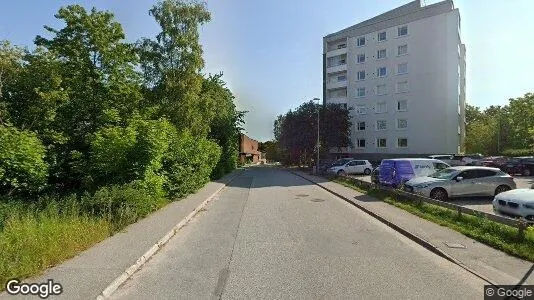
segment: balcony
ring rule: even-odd
[[[342,61],[338,63],[333,65],[327,66],[327,73],[333,73],[345,71],[347,70],[347,64],[345,60]]]
[[[326,99],[326,103],[346,104],[347,104],[348,99],[347,97],[331,96],[333,97],[329,97]]]
[[[326,54],[327,59],[329,57],[339,56],[340,55],[347,54],[347,48],[346,46],[344,47],[338,48],[330,50],[330,48]]]
[[[347,80],[344,80],[340,81],[335,78],[331,79],[326,81],[326,88],[329,89],[334,89],[338,88],[347,87]]]

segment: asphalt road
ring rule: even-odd
[[[452,203],[463,206],[469,208],[493,214],[493,209],[492,205],[493,197],[466,197],[462,198],[453,198]],[[534,176],[527,177],[523,176],[514,176],[514,181],[516,182],[517,188],[524,188],[529,189],[534,183]],[[358,175],[351,175],[352,177],[369,182],[371,182],[370,176]]]
[[[288,172],[268,167],[253,167],[243,173],[183,229],[157,254],[113,295],[113,299],[189,299],[193,298],[242,299],[246,298],[265,299],[304,299],[327,298],[378,299],[479,299],[483,297],[483,282],[472,274],[425,249],[333,195]]]

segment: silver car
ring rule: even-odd
[[[408,192],[419,194],[435,199],[443,201],[453,197],[480,196],[494,196],[500,193],[516,188],[516,184],[511,176],[496,168],[472,166],[459,166],[448,168],[437,172],[427,177],[420,177],[412,179],[406,182],[403,189]]]

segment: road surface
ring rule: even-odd
[[[379,299],[479,299],[483,297],[483,281],[459,267],[425,249],[347,203],[299,177],[280,169],[264,167],[252,167],[234,180],[226,189],[172,239],[169,243],[113,294],[112,299],[243,299],[247,298],[264,299],[304,299],[327,298]]]

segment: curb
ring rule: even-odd
[[[175,235],[177,234],[179,230],[190,222],[200,210],[201,210],[210,202],[215,199],[215,196],[220,193],[223,189],[243,172],[242,170],[232,177],[199,205],[188,215],[177,224],[155,244],[138,259],[134,264],[129,267],[101,292],[96,299],[99,300],[107,299],[125,282],[149,260],[153,256]]]
[[[457,265],[462,268],[491,285],[497,287],[499,286],[484,276],[473,270],[458,260],[446,253],[441,250],[430,242],[407,230],[391,222],[379,215],[361,205],[342,195],[309,179],[299,174],[292,171],[288,171],[293,174],[302,178],[316,185],[356,207],[367,214],[383,223],[389,227],[403,235],[426,249]]]

